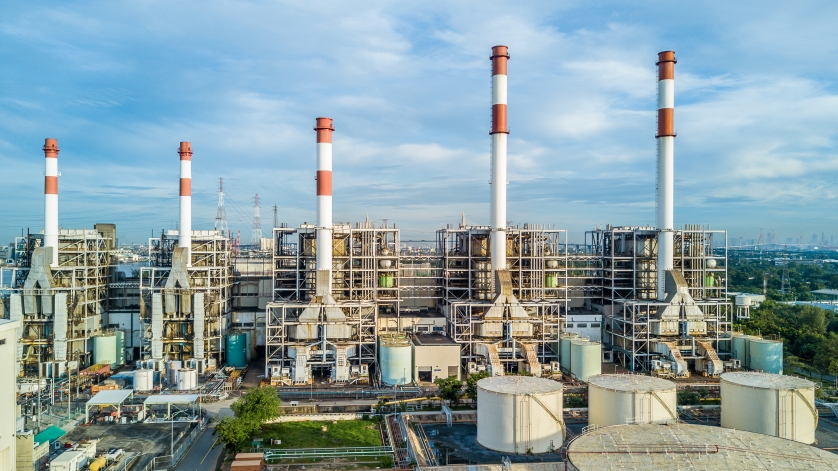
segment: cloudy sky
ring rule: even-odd
[[[435,230],[466,215],[469,224],[489,223],[490,46],[504,44],[510,48],[509,83],[509,217],[512,223],[543,223],[567,229],[573,242],[594,225],[654,225],[656,52],[676,50],[676,224],[707,224],[750,239],[773,227],[781,240],[821,232],[838,235],[838,158],[835,151],[838,132],[838,29],[838,2],[798,2],[548,1],[538,2],[446,1],[286,2],[270,1],[103,1],[81,2],[4,2],[0,17],[0,244],[25,230],[40,231],[43,225],[43,138],[59,138],[60,226],[85,229],[97,222],[116,222],[121,242],[141,242],[162,228],[175,228],[178,211],[178,141],[193,142],[194,229],[213,228],[219,176],[225,178],[229,226],[250,241],[254,193],[261,195],[263,228],[271,227],[276,204],[280,221],[294,225],[314,219],[314,117],[334,117],[334,221],[389,220],[403,229],[402,239],[432,239]]]

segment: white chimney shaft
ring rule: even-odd
[[[192,211],[191,204],[191,185],[192,181],[191,162],[192,154],[190,142],[181,142],[179,150],[180,160],[180,205],[178,235],[179,233],[178,243],[179,247],[185,247],[189,253],[187,266],[191,266],[191,237],[192,233],[191,224]]]
[[[59,148],[57,143],[57,139],[51,138],[47,138],[43,149],[45,156],[45,188],[44,192],[45,198],[44,247],[52,247],[52,258],[50,264],[53,267],[58,267],[58,158]]]
[[[316,187],[317,201],[316,271],[324,270],[329,271],[329,280],[331,280],[332,262],[332,134],[334,130],[331,118],[321,117],[316,119],[316,125],[314,129],[316,132],[317,152],[316,156],[317,160]]]
[[[674,157],[674,66],[676,62],[674,51],[659,52],[658,64],[658,125],[656,137],[657,141],[658,162],[657,177],[657,225],[659,230],[658,239],[658,277],[657,294],[659,300],[663,300],[665,296],[665,271],[673,269],[674,247]]]
[[[506,269],[506,247],[507,243],[506,230],[507,148],[508,129],[507,124],[507,63],[509,58],[507,46],[494,46],[492,50],[492,129],[490,133],[492,137],[491,203],[491,233],[490,240],[492,269]]]

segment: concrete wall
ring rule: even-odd
[[[16,363],[17,333],[18,321],[0,320],[0,470],[14,470],[16,466],[16,407],[12,407],[16,402],[15,392],[16,380]]]
[[[413,347],[413,359],[414,379],[419,381],[420,373],[431,372],[431,382],[437,378],[445,378],[449,377],[449,367],[452,371],[456,368],[456,377],[461,380],[460,363],[460,349],[459,345],[422,345]]]

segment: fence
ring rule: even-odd
[[[199,424],[185,437],[181,443],[175,450],[173,455],[166,455],[155,457],[140,471],[157,471],[168,470],[176,465],[198,437],[204,430],[208,422],[208,418],[203,418]]]

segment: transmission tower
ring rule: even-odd
[[[226,210],[224,204],[224,195],[223,178],[219,178],[218,206],[217,210],[217,214],[215,220],[215,230],[219,232],[222,236],[228,233],[229,231],[226,214]]]
[[[275,228],[279,227],[278,222],[278,209],[277,205],[273,205],[273,228]]]
[[[760,245],[764,244],[765,240],[764,234],[763,232],[763,228],[760,228],[760,230],[756,245]]]
[[[260,201],[258,193],[254,197],[255,202],[254,207],[254,217],[251,241],[251,246],[255,247],[257,251],[261,245],[262,234],[260,214]]]

